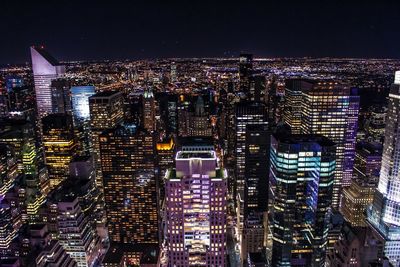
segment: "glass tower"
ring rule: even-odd
[[[272,266],[324,266],[328,232],[329,210],[331,206],[335,167],[335,144],[327,138],[320,135],[291,135],[287,136],[272,136],[270,156],[271,160],[270,177],[270,214],[269,229],[272,234]]]

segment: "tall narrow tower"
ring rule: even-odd
[[[227,175],[225,170],[217,167],[217,159],[215,151],[193,151],[179,151],[176,156],[176,168],[167,171],[165,178],[166,184],[166,239],[168,259],[168,266],[225,266],[226,250],[226,213]]]
[[[375,193],[373,204],[367,211],[367,220],[376,236],[384,243],[383,253],[394,266],[400,266],[400,175],[400,134],[399,130],[400,124],[400,70],[395,73],[395,81],[391,88],[389,95],[389,103],[387,117],[387,123],[385,129],[385,138],[383,152],[382,163],[378,187]]]
[[[60,65],[58,61],[54,58],[42,47],[32,46],[30,49],[31,53],[33,76],[34,74],[34,80],[36,97],[38,116],[40,118],[44,117],[44,116],[53,112],[52,93],[51,85],[52,81],[63,76],[65,73],[65,65]]]

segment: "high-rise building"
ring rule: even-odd
[[[235,108],[235,132],[236,136],[235,141],[235,156],[236,160],[235,173],[235,180],[230,182],[234,183],[234,194],[235,198],[237,221],[237,230],[241,244],[242,242],[242,238],[244,221],[245,205],[245,194],[246,178],[245,174],[246,168],[246,138],[251,136],[247,134],[247,130],[252,125],[251,127],[262,126],[267,127],[268,123],[267,112],[265,104],[258,102],[242,102],[237,104]],[[250,167],[248,167],[249,175],[251,175],[249,182],[250,196],[253,198],[258,199],[258,195],[253,189],[254,185],[258,183],[254,173],[250,174]],[[248,142],[251,142],[250,138]],[[251,160],[249,159],[249,165]],[[256,169],[255,172],[259,172]]]
[[[192,136],[210,136],[212,135],[212,131],[210,122],[208,116],[205,111],[203,96],[198,96],[196,102],[194,106],[194,113],[190,115],[189,135]]]
[[[245,192],[244,196],[245,202],[245,213],[256,212],[263,212],[267,211],[268,193],[269,159],[270,147],[270,132],[267,125],[263,124],[250,124],[246,126],[245,153]]]
[[[239,61],[239,85],[240,91],[246,94],[249,94],[250,88],[250,83],[251,77],[253,70],[253,55],[251,54],[240,54]]]
[[[56,267],[60,266],[69,267],[78,267],[77,263],[76,262],[71,256],[67,254],[65,250],[57,240],[51,240],[47,246],[45,246],[38,256],[36,258],[36,266],[39,267]]]
[[[99,136],[104,130],[109,129],[115,127],[123,121],[124,112],[123,111],[123,97],[122,92],[110,91],[104,91],[106,92],[101,92],[89,97],[90,118],[92,154],[95,162],[96,176],[96,184],[101,190],[103,187],[101,168],[100,152],[99,143]]]
[[[149,243],[158,244],[158,216],[157,187],[155,173],[155,143],[152,134],[137,128],[133,125],[123,125],[106,131],[101,134],[99,138],[100,144],[102,173],[103,175],[105,204],[110,240],[116,243]]]
[[[247,125],[246,129],[245,152],[245,184],[243,209],[237,212],[241,212],[239,222],[243,220],[242,257],[243,262],[247,260],[248,253],[253,253],[262,252],[264,245],[264,214],[266,216],[268,201],[268,187],[269,165],[270,141],[270,132],[267,125]]]
[[[242,102],[236,105],[236,115],[235,119],[236,131],[236,138],[235,142],[236,150],[235,157],[236,155],[236,192],[242,196],[243,199],[244,195],[245,177],[246,141],[246,130],[248,125],[268,125],[266,112],[266,108],[264,104],[259,102]]]
[[[83,212],[76,196],[64,196],[58,203],[58,215],[57,219],[58,227],[58,240],[65,250],[77,263],[78,267],[89,267],[94,265],[99,256],[100,250],[98,237],[92,231],[88,216]]]
[[[58,61],[54,58],[42,47],[33,46],[30,48],[32,63],[32,67],[34,79],[37,105],[37,110],[39,118],[41,118],[53,112],[52,93],[51,85],[52,81],[63,76],[65,73],[65,65],[60,65]]]
[[[177,107],[178,136],[183,137],[189,136],[190,115],[190,102],[186,101],[184,95],[180,95]]]
[[[335,168],[336,148],[332,141],[321,135],[290,135],[286,136],[273,136],[271,142],[270,195],[270,216],[269,227],[272,234],[272,266],[324,266],[328,231],[329,210],[331,206]]]
[[[260,102],[258,101],[265,102],[265,97],[267,85],[267,81],[265,76],[258,75],[256,76],[252,76],[250,83],[250,101],[253,101]]]
[[[291,127],[291,133],[296,134],[301,134],[302,131],[301,126],[302,120],[301,122],[302,114],[302,100],[303,102],[302,89],[305,88],[311,88],[312,84],[304,80],[296,79],[291,80],[287,80],[285,84],[285,105],[283,117],[284,122]]]
[[[338,208],[340,204],[341,189],[350,185],[352,179],[355,154],[355,144],[357,128],[359,105],[359,97],[355,88],[351,88],[346,85],[331,81],[312,81],[311,84],[303,83],[302,94],[302,108],[301,123],[302,133],[307,134],[322,134],[337,144],[336,161],[336,169],[332,204],[334,208]]]
[[[168,259],[168,266],[225,266],[226,250],[227,176],[226,171],[218,167],[217,157],[215,151],[179,151],[176,155],[176,168],[167,171],[165,179],[166,183],[166,248]]]
[[[346,220],[353,226],[366,226],[366,222],[365,211],[368,206],[372,204],[375,190],[377,186],[381,164],[382,154],[382,147],[380,143],[371,143],[361,142],[356,144],[356,153],[354,165],[354,177],[351,185],[343,190],[340,210]]]
[[[146,90],[143,95],[143,100],[142,98],[143,104],[143,127],[149,131],[150,132],[155,130],[155,104],[154,95],[152,90]]]
[[[95,93],[95,87],[93,86],[72,86],[71,89],[72,111],[75,123],[83,121],[88,121],[90,118],[89,97],[93,96]]]
[[[52,113],[60,113],[71,114],[72,110],[71,105],[71,95],[70,93],[71,83],[68,79],[58,78],[60,79],[52,80],[51,85],[52,108]]]
[[[48,169],[51,188],[55,188],[58,184],[67,178],[69,174],[69,163],[76,154],[77,148],[77,142],[75,137],[72,119],[72,115],[61,114],[57,113],[48,115],[42,119],[42,127],[43,140],[45,163]]]
[[[390,89],[389,98],[389,103],[387,117],[387,122],[385,130],[385,138],[383,150],[382,164],[378,186],[374,196],[373,205],[367,211],[367,222],[370,224],[372,232],[376,235],[377,239],[382,241],[384,245],[383,253],[395,267],[400,266],[400,176],[399,172],[400,164],[400,142],[400,134],[398,130],[400,123],[400,80],[397,79],[400,77],[400,71],[396,71],[395,82]]]

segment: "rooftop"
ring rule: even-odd
[[[213,151],[179,151],[176,156],[176,159],[188,159],[193,158],[210,159],[215,159],[216,157],[215,152]]]
[[[109,97],[115,95],[122,94],[121,92],[117,91],[102,91],[104,92],[99,92],[90,97],[90,98],[103,97]]]

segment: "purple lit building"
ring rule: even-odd
[[[39,119],[53,112],[52,93],[51,85],[52,81],[63,76],[65,73],[65,65],[60,65],[58,61],[51,56],[43,47],[38,47],[32,46],[30,50],[31,51],[32,67],[34,78],[35,90],[36,94],[37,108]]]
[[[226,248],[226,214],[227,175],[226,170],[218,167],[216,153],[213,151],[179,151],[176,156],[176,168],[167,171],[166,176],[166,244],[168,260],[168,266],[225,266]]]

